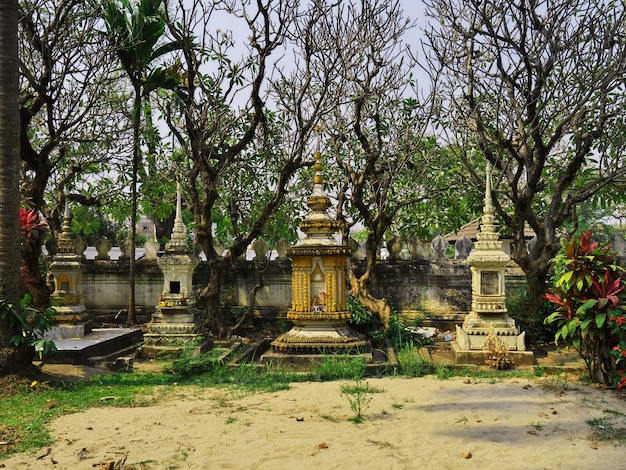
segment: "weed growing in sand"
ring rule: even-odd
[[[347,398],[354,416],[348,419],[356,424],[359,424],[363,422],[364,413],[369,406],[372,399],[371,394],[382,392],[382,390],[371,386],[368,382],[364,382],[360,379],[356,379],[354,385],[341,385],[341,394]]]
[[[236,422],[237,422],[238,418],[232,415],[228,417],[225,422],[226,425],[233,424]]]
[[[321,418],[325,420],[337,423],[339,422],[339,420],[336,416],[328,414],[321,414],[320,417]]]
[[[393,403],[392,406],[394,409],[398,409],[398,410],[403,408],[404,406],[403,404],[397,403]]]
[[[591,419],[586,421],[588,425],[592,427],[593,433],[593,438],[597,440],[610,441],[617,445],[626,445],[626,414],[616,410],[604,409],[603,411],[604,417]]]
[[[544,390],[552,392],[556,394],[560,395],[568,391],[570,387],[568,381],[567,377],[561,373],[557,373],[557,374],[544,377],[539,381],[537,381],[538,385]]]

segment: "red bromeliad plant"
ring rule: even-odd
[[[626,286],[625,271],[618,263],[616,255],[608,244],[602,245],[592,240],[592,230],[562,240],[562,250],[554,259],[555,271],[554,288],[544,297],[558,306],[558,310],[545,319],[545,323],[557,325],[555,344],[561,340],[577,350],[586,363],[591,380],[599,383],[610,384],[618,388],[626,388],[626,376],[624,371],[626,362]]]
[[[35,210],[20,208],[20,231],[22,263],[22,271],[21,282],[22,296],[26,294],[30,294],[33,300],[34,305],[39,308],[47,306],[50,292],[41,274],[41,270],[39,260],[40,248],[49,229],[45,219],[41,218],[39,213]]]

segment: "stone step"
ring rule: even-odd
[[[137,347],[133,345],[108,354],[103,356],[94,356],[87,358],[87,365],[93,367],[106,370],[115,371],[128,370],[132,369],[136,355]]]

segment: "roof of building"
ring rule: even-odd
[[[480,223],[481,218],[480,217],[471,221],[464,225],[456,232],[452,232],[443,236],[449,242],[455,242],[460,239],[464,236],[474,241],[477,239],[476,236],[479,231]],[[530,239],[534,237],[535,233],[526,222],[524,229],[524,235],[526,239]],[[512,238],[511,236],[503,235],[502,238]]]

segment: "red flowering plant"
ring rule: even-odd
[[[47,305],[48,297],[49,293],[41,274],[40,260],[41,248],[44,239],[49,230],[47,223],[39,214],[36,210],[20,208],[20,233],[22,265],[21,285],[23,294],[31,294],[34,304],[39,307]]]
[[[554,286],[544,297],[557,306],[557,311],[546,318],[545,323],[557,325],[555,344],[561,341],[577,350],[585,362],[591,380],[620,388],[626,387],[624,372],[626,361],[626,337],[626,281],[624,268],[619,265],[617,257],[608,244],[602,245],[592,239],[592,230],[562,240],[562,249],[553,261],[555,269]]]
[[[621,314],[614,314],[609,317],[608,323],[613,333],[618,339],[617,344],[610,350],[610,354],[613,359],[615,366],[615,373],[613,377],[612,385],[618,389],[626,389],[626,333],[626,314],[622,310]]]

